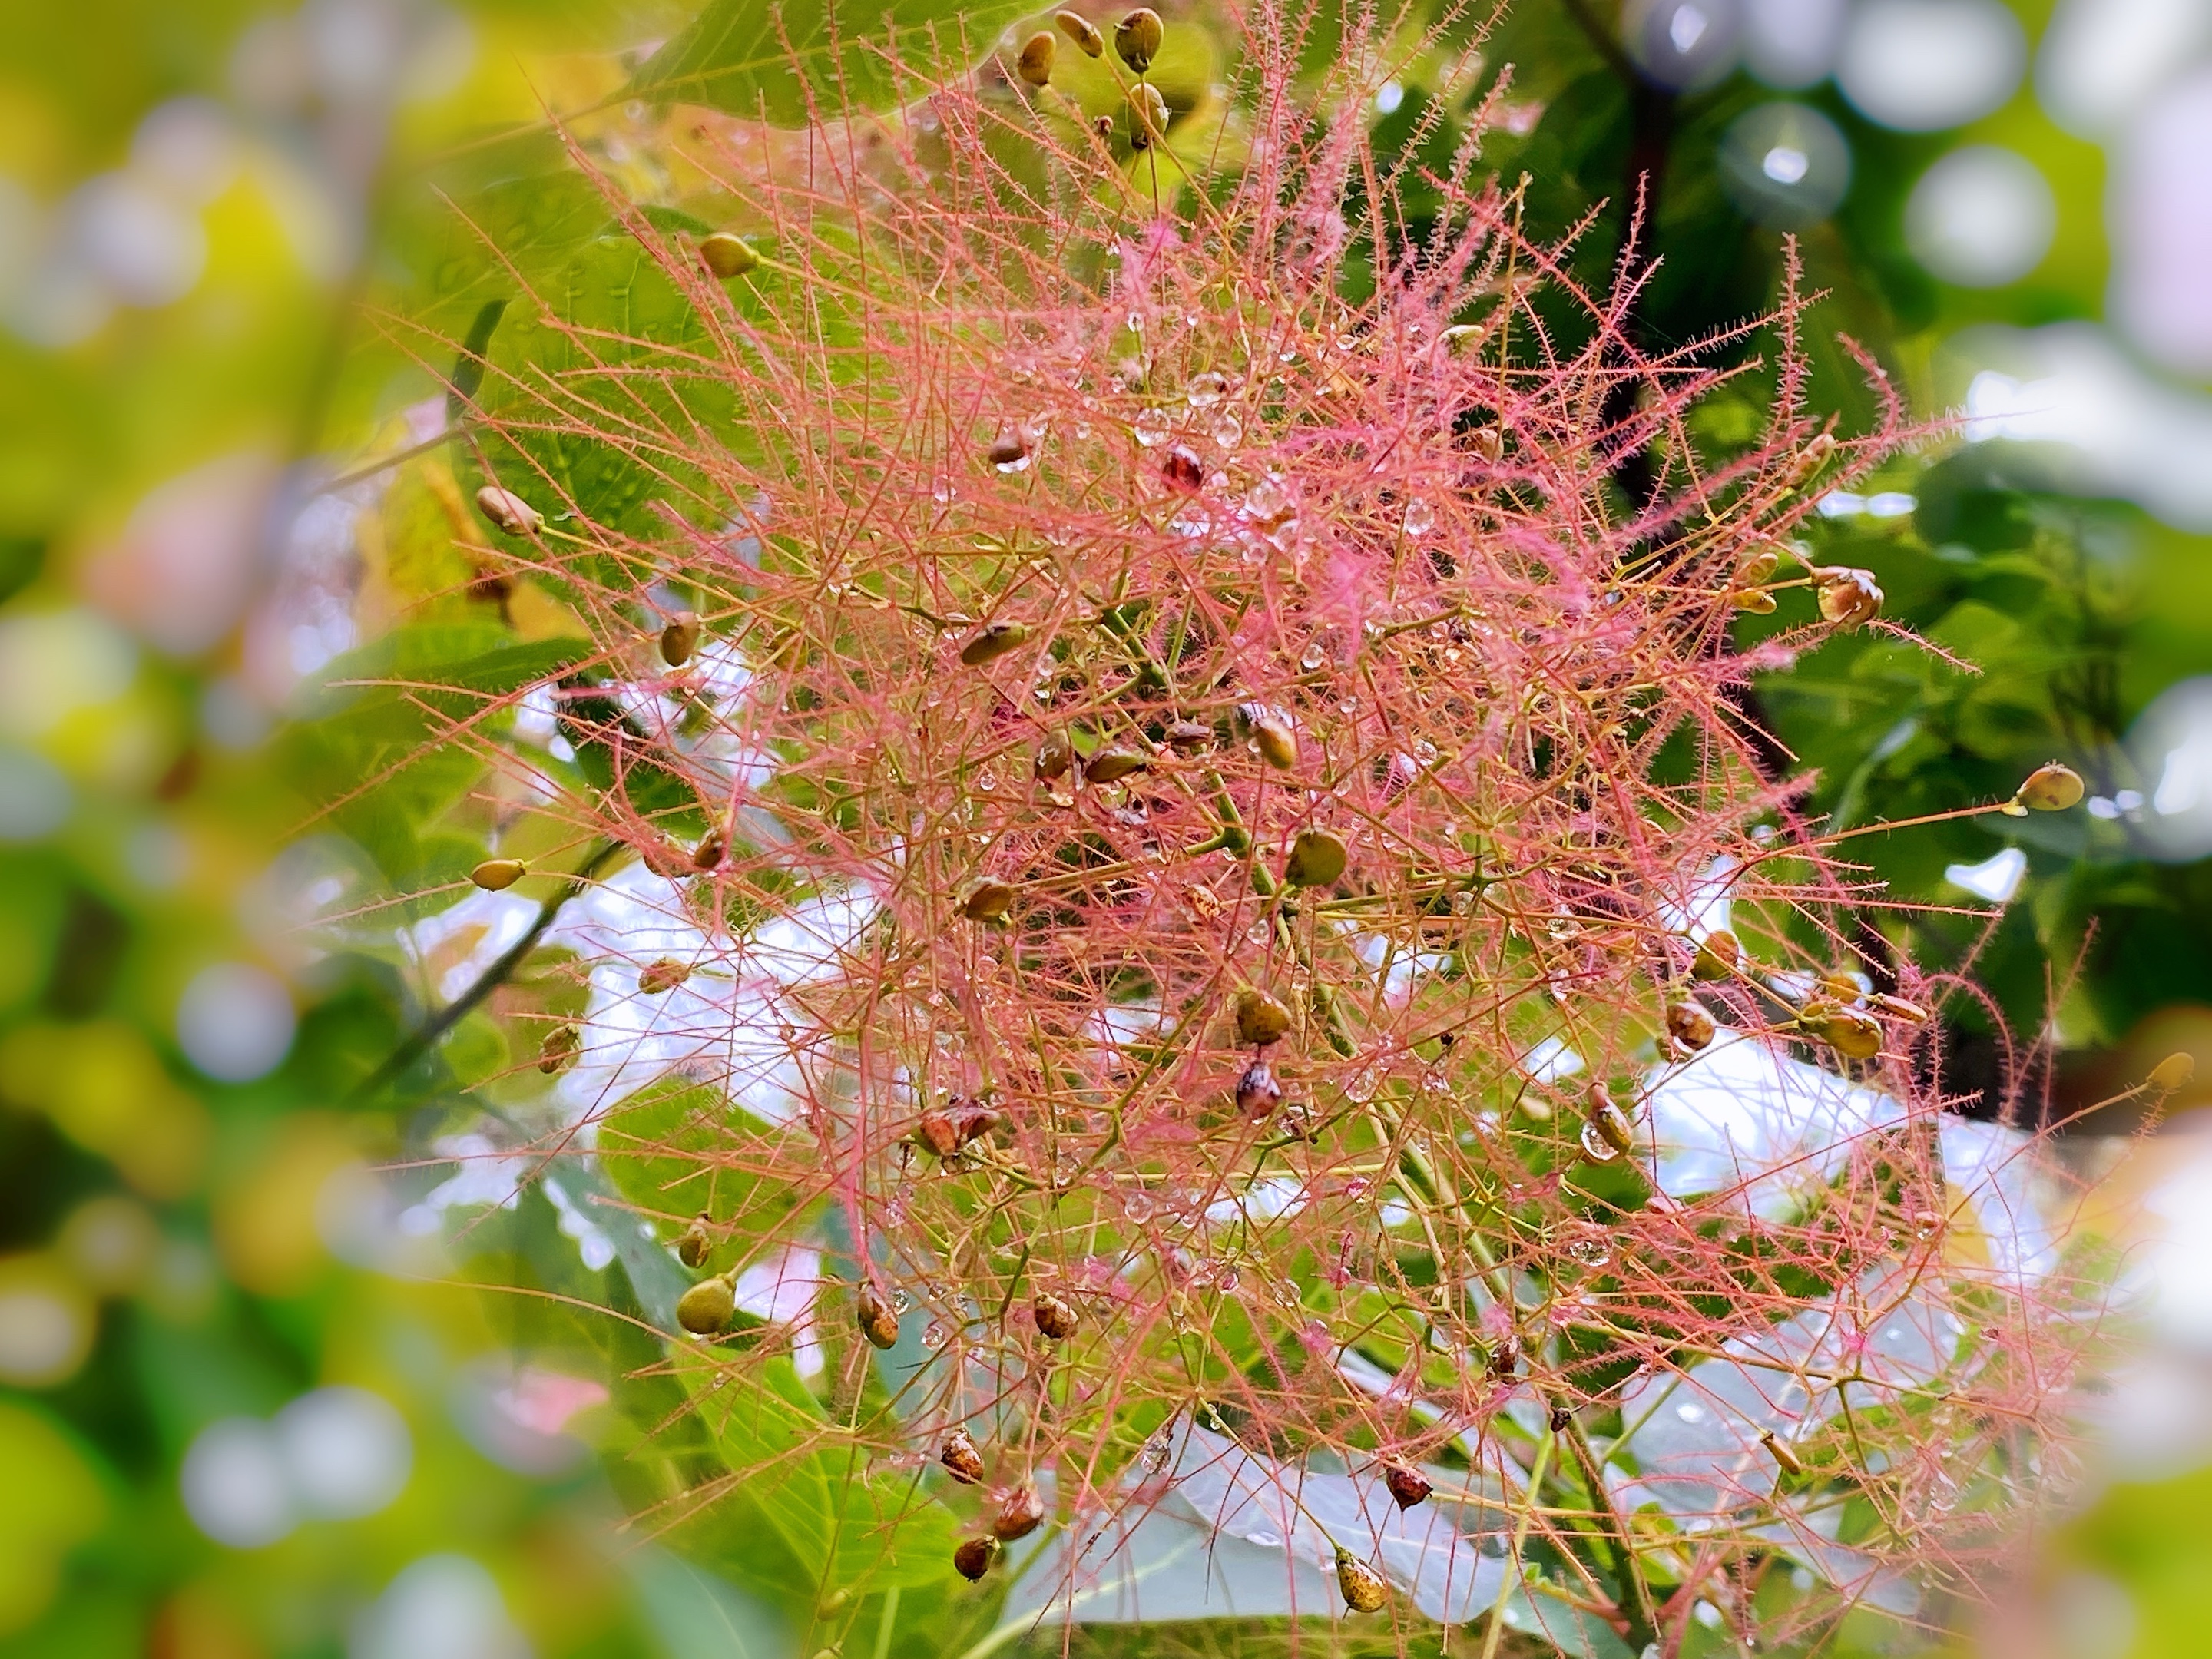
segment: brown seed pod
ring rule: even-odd
[[[1713,1017],[1699,1003],[1686,1000],[1669,1004],[1666,1012],[1666,1024],[1668,1036],[1681,1047],[1693,1051],[1705,1049],[1713,1040],[1717,1028]]]
[[[1111,140],[1115,129],[1114,117],[1107,113],[1102,113],[1092,118],[1091,128],[1093,133],[1101,140]]]
[[[1755,587],[1771,580],[1778,569],[1778,556],[1771,548],[1761,546],[1744,555],[1736,564],[1733,577],[1734,585],[1741,588]]]
[[[1237,1108],[1248,1117],[1260,1121],[1271,1115],[1281,1101],[1283,1092],[1270,1066],[1263,1060],[1255,1060],[1240,1076],[1234,1093]]]
[[[1817,594],[1820,613],[1826,622],[1850,629],[1875,617],[1880,611],[1885,596],[1870,572],[1861,569],[1831,568],[1823,572]]]
[[[1158,14],[1149,8],[1139,8],[1127,13],[1117,25],[1114,39],[1117,55],[1133,73],[1141,76],[1146,73],[1160,50],[1164,37],[1164,25]]]
[[[1300,832],[1294,840],[1285,865],[1284,881],[1292,887],[1329,886],[1343,874],[1349,856],[1344,842],[1328,831],[1310,829]]]
[[[1415,1470],[1401,1465],[1391,1465],[1385,1471],[1385,1486],[1401,1510],[1409,1509],[1426,1501],[1433,1490],[1431,1483]]]
[[[678,613],[666,623],[659,635],[659,648],[663,661],[671,667],[680,666],[689,661],[696,650],[702,626],[696,615],[687,611]]]
[[[1133,150],[1143,151],[1164,136],[1170,116],[1165,100],[1156,87],[1144,81],[1130,87],[1127,95],[1127,119],[1129,141]]]
[[[1381,1610],[1388,1601],[1388,1592],[1381,1577],[1340,1546],[1336,1548],[1334,1559],[1340,1589],[1347,1607],[1354,1612],[1370,1613]]]
[[[1715,981],[1730,979],[1738,970],[1742,960],[1741,946],[1735,935],[1729,930],[1717,928],[1698,943],[1691,969],[1692,978],[1702,981]]]
[[[1032,447],[1029,437],[1017,428],[1002,428],[988,447],[987,457],[994,467],[1006,470],[1017,469],[1030,458]]]
[[[1115,745],[1100,750],[1084,763],[1084,776],[1086,781],[1097,785],[1111,784],[1146,768],[1149,763],[1147,757],[1127,746]]]
[[[957,1098],[948,1105],[947,1112],[951,1122],[957,1148],[962,1148],[1001,1128],[1006,1121],[1005,1115],[994,1108],[973,1099]]]
[[[1746,589],[1731,592],[1728,596],[1729,601],[1734,609],[1748,613],[1761,615],[1772,614],[1778,608],[1778,603],[1771,593],[1762,589]]]
[[[641,994],[650,996],[662,994],[685,982],[692,973],[690,965],[672,958],[663,957],[650,963],[640,973],[638,988]]]
[[[1917,1025],[1926,1024],[1930,1017],[1928,1010],[1919,1005],[1888,994],[1876,993],[1867,997],[1866,1000],[1869,1006],[1881,1014]]]
[[[964,1540],[954,1551],[953,1560],[957,1571],[969,1582],[979,1581],[986,1576],[998,1552],[998,1540],[988,1537]]]
[[[1289,1030],[1291,1022],[1291,1012],[1280,1000],[1264,990],[1251,987],[1239,994],[1236,1006],[1237,1030],[1240,1043],[1263,1047],[1279,1041]]]
[[[2160,1091],[2169,1093],[2185,1087],[2194,1079],[2196,1066],[2193,1055],[2185,1051],[2178,1051],[2166,1056],[2153,1067],[2146,1079],[2148,1087]]]
[[[527,866],[524,860],[511,859],[493,859],[483,861],[472,869],[470,878],[475,886],[485,890],[498,891],[511,887],[527,872]]]
[[[1055,14],[1054,21],[1063,34],[1066,35],[1086,56],[1095,58],[1101,58],[1104,49],[1104,39],[1099,30],[1085,18],[1072,11],[1063,10]]]
[[[537,510],[516,494],[495,485],[486,484],[479,489],[475,498],[479,513],[498,530],[513,537],[532,534],[542,527],[543,519]]]
[[[956,1427],[946,1435],[940,1448],[939,1461],[953,1478],[963,1485],[981,1482],[985,1472],[984,1462],[973,1439],[964,1429]]]
[[[1548,1419],[1548,1425],[1551,1431],[1555,1434],[1562,1433],[1567,1431],[1574,1419],[1571,1408],[1565,1405],[1557,1405],[1551,1408]]]
[[[2080,804],[2086,792],[2082,779],[2069,768],[2054,761],[2036,769],[2021,785],[2014,799],[2021,805],[2033,811],[2064,811]]]
[[[541,1044],[538,1063],[540,1072],[550,1075],[563,1070],[576,1059],[580,1043],[580,1032],[574,1023],[565,1023],[548,1032]]]
[[[1521,1345],[1517,1331],[1508,1330],[1498,1338],[1490,1353],[1487,1368],[1492,1377],[1501,1380],[1509,1379],[1517,1375],[1521,1360]]]
[[[1002,920],[1007,914],[1018,896],[1018,890],[1012,884],[994,878],[982,877],[973,881],[963,890],[959,899],[959,910],[963,917],[972,921],[987,922]]]
[[[1021,647],[1030,636],[1027,624],[1018,620],[1005,619],[990,623],[968,641],[960,652],[960,660],[964,665],[975,666],[985,665]]]
[[[689,863],[693,870],[704,872],[719,867],[726,855],[727,838],[724,830],[719,827],[711,830],[696,844],[690,856]]]
[[[713,1241],[708,1227],[708,1213],[702,1211],[687,1227],[676,1243],[676,1255],[684,1267],[696,1269],[703,1265],[711,1252]]]
[[[1195,452],[1182,445],[1175,445],[1164,453],[1162,464],[1162,476],[1170,487],[1183,493],[1196,493],[1204,483],[1204,466]],[[1143,90],[1151,91],[1157,99],[1157,92],[1148,87]]]
[[[1006,1492],[992,1522],[993,1536],[1003,1542],[1012,1542],[1036,1530],[1047,1516],[1044,1505],[1034,1486],[1026,1485]]]
[[[1627,1115],[1613,1102],[1602,1084],[1592,1084],[1585,1093],[1587,1120],[1604,1143],[1620,1155],[1632,1152],[1635,1143],[1634,1126]]]
[[[1253,744],[1266,762],[1278,769],[1287,770],[1297,765],[1297,744],[1290,720],[1282,712],[1258,702],[1239,704],[1235,710],[1234,726],[1239,738]]]
[[[1850,1059],[1872,1059],[1881,1052],[1882,1032],[1880,1022],[1868,1013],[1854,1008],[1814,1005],[1800,1018],[1823,1041]]]
[[[1041,1334],[1052,1341],[1065,1341],[1071,1338],[1078,1329],[1079,1319],[1074,1309],[1063,1299],[1049,1292],[1040,1291],[1033,1297],[1031,1310],[1033,1319]]]
[[[863,1285],[857,1292],[854,1304],[856,1324],[867,1340],[878,1350],[888,1350],[897,1343],[899,1334],[899,1317],[889,1301],[872,1285]]]
[[[1790,1446],[1781,1439],[1772,1429],[1762,1431],[1759,1437],[1760,1443],[1784,1475],[1797,1476],[1803,1473],[1802,1462]]]
[[[726,280],[748,274],[759,265],[759,257],[751,246],[734,233],[718,232],[702,239],[697,247],[702,262],[713,275],[720,279]]]
[[[1214,732],[1211,726],[1193,720],[1178,720],[1167,726],[1162,738],[1169,747],[1180,754],[1189,755],[1201,751],[1212,744]]]
[[[1183,885],[1182,894],[1185,905],[1194,919],[1201,922],[1213,920],[1220,912],[1220,900],[1211,888],[1199,883],[1189,883]]]
[[[933,1109],[921,1114],[917,1122],[916,1137],[927,1149],[942,1158],[951,1158],[960,1150],[957,1128],[949,1112]]]
[[[1785,475],[1786,485],[1792,489],[1802,488],[1815,476],[1834,453],[1836,447],[1835,439],[1828,433],[1821,433],[1812,438],[1791,463]]]
[[[1040,31],[1030,37],[1022,46],[1017,62],[1017,71],[1021,80],[1033,87],[1042,88],[1050,82],[1056,51],[1056,39],[1051,32]]]
[[[1038,780],[1047,781],[1056,780],[1066,774],[1074,761],[1076,752],[1064,734],[1055,732],[1048,735],[1040,744],[1033,761],[1033,774]]]
[[[676,1305],[678,1322],[687,1331],[700,1335],[717,1334],[726,1328],[735,1310],[732,1283],[726,1277],[716,1276],[696,1283],[684,1291]]]

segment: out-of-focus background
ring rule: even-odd
[[[334,965],[298,929],[345,890],[345,848],[305,818],[271,743],[300,685],[404,605],[406,584],[382,556],[378,477],[330,489],[362,458],[439,430],[435,389],[383,321],[437,294],[475,156],[505,155],[550,112],[586,112],[598,155],[652,195],[655,112],[623,100],[640,53],[687,20],[685,0],[312,0],[295,9],[212,0],[9,7],[0,57],[0,1653],[29,1656],[352,1656],[354,1659],[776,1650],[742,1602],[632,1535],[595,1455],[605,1379],[534,1298],[477,1293],[551,1249],[603,1269],[589,1222],[440,1138],[440,1107],[362,1109],[355,1085],[397,1039],[410,961]],[[1624,13],[1521,0],[1484,54],[1518,72],[1485,162],[1534,175],[1532,210],[1561,225],[1620,187],[1639,142],[1666,155],[1652,240],[1665,258],[1644,324],[1657,343],[1686,340],[1772,302],[1785,231],[1799,235],[1821,340],[1846,329],[1875,351],[1920,415],[1963,414],[1963,426],[1823,508],[1823,547],[1879,571],[1896,611],[1988,671],[1954,676],[1863,641],[1820,653],[1760,688],[1771,717],[1840,817],[1898,816],[2002,793],[2030,763],[2062,753],[2092,781],[2086,829],[1967,825],[1886,848],[1876,861],[1905,894],[1948,907],[1925,942],[1981,966],[2014,1035],[2055,1058],[2011,1072],[1998,1020],[1960,1036],[1952,1074],[1993,1109],[2069,1121],[2180,1049],[2212,1075],[2212,1],[2209,0],[1634,0]],[[2133,1315],[2152,1342],[2082,1413],[2100,1442],[2081,1519],[2042,1540],[2024,1613],[1979,1634],[1989,1646],[2108,1658],[2203,1651],[2212,1573],[2212,1158],[2166,1132],[2122,1161]],[[1373,100],[1378,143],[1401,143],[1459,46],[1415,53]],[[1823,343],[1821,397],[1860,403],[1840,353]],[[2067,1124],[2073,1138],[2133,1133],[2127,1105]],[[1618,223],[1590,244],[1601,273],[1618,246]]]

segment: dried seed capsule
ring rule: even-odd
[[[1051,1293],[1040,1291],[1034,1296],[1031,1307],[1033,1319],[1041,1334],[1053,1341],[1065,1341],[1075,1334],[1079,1322],[1077,1313],[1066,1301]]]
[[[1498,1338],[1490,1354],[1487,1368],[1492,1377],[1501,1380],[1509,1379],[1517,1375],[1521,1360],[1521,1345],[1517,1331],[1508,1330]]]
[[[708,1214],[702,1211],[688,1226],[675,1245],[678,1259],[686,1267],[696,1269],[702,1266],[711,1252],[713,1241],[708,1228]]]
[[[1745,588],[1755,587],[1771,579],[1778,569],[1778,556],[1771,547],[1760,547],[1745,555],[1735,566],[1733,580],[1735,586]]]
[[[1210,726],[1195,721],[1178,720],[1170,725],[1163,734],[1163,739],[1170,748],[1181,754],[1194,754],[1202,750],[1212,743],[1213,732]]]
[[[1761,615],[1772,614],[1778,608],[1778,603],[1771,593],[1760,589],[1732,591],[1727,597],[1733,608],[1747,613]]]
[[[696,1334],[712,1335],[726,1328],[735,1310],[733,1287],[727,1277],[715,1276],[694,1284],[679,1297],[676,1310],[678,1321],[684,1329]]]
[[[987,451],[987,457],[995,468],[1006,471],[1019,471],[1030,457],[1032,447],[1029,437],[1018,428],[1003,428],[992,441]]]
[[[1565,1405],[1556,1405],[1551,1410],[1548,1419],[1548,1426],[1553,1433],[1557,1434],[1565,1432],[1572,1423],[1573,1416],[1571,1408]]]
[[[960,662],[968,666],[983,665],[1021,647],[1030,637],[1028,625],[1019,621],[1008,619],[989,623],[963,646],[960,653]]]
[[[896,1345],[899,1336],[899,1319],[892,1306],[872,1285],[863,1285],[857,1293],[855,1302],[855,1320],[858,1327],[869,1343],[878,1349],[888,1350]]]
[[[1135,750],[1115,744],[1101,750],[1084,763],[1084,776],[1088,782],[1101,785],[1112,783],[1145,769],[1149,763],[1146,757]]]
[[[963,890],[959,902],[960,912],[966,919],[975,921],[994,921],[1004,919],[1018,895],[1014,885],[994,878],[978,878]]]
[[[985,1537],[963,1540],[954,1551],[953,1560],[957,1571],[969,1582],[979,1581],[986,1576],[998,1552],[997,1540]]]
[[[748,274],[759,265],[759,257],[749,243],[732,233],[719,232],[702,239],[697,247],[702,262],[716,278],[726,280]]]
[[[655,960],[641,971],[638,984],[641,994],[647,995],[662,994],[683,984],[690,976],[691,969],[689,965],[673,958],[664,957]]]
[[[1133,149],[1142,151],[1164,137],[1170,118],[1165,100],[1156,87],[1142,81],[1131,87],[1127,94],[1129,142]]]
[[[1137,76],[1145,74],[1160,50],[1164,36],[1164,25],[1158,14],[1149,8],[1138,8],[1127,14],[1117,26],[1115,36],[1115,52],[1126,65]]]
[[[1024,82],[1041,88],[1048,84],[1051,78],[1056,50],[1055,38],[1050,32],[1040,31],[1030,37],[1021,48],[1017,63],[1017,71]]]
[[[1426,1501],[1432,1491],[1431,1484],[1418,1472],[1402,1466],[1394,1465],[1386,1469],[1384,1485],[1401,1510],[1409,1509]]]
[[[1114,135],[1115,125],[1113,117],[1107,113],[1102,113],[1092,118],[1091,130],[1097,137],[1103,140],[1110,140]]]
[[[480,513],[497,529],[508,535],[521,536],[533,533],[542,527],[543,520],[538,511],[519,495],[495,485],[486,484],[477,490],[475,502]]]
[[[1240,993],[1235,1007],[1238,1041],[1246,1045],[1264,1047],[1278,1041],[1290,1030],[1291,1017],[1289,1009],[1271,994],[1254,987]]]
[[[985,1470],[984,1462],[973,1439],[964,1429],[956,1427],[946,1435],[940,1448],[939,1462],[953,1478],[963,1484],[975,1484],[982,1480]]]
[[[1347,1607],[1354,1612],[1370,1613],[1381,1610],[1387,1604],[1388,1592],[1381,1577],[1340,1546],[1336,1548],[1334,1559],[1340,1589]]]
[[[1012,1542],[1035,1531],[1045,1518],[1046,1512],[1042,1499],[1033,1486],[1025,1485],[1006,1494],[991,1524],[994,1538],[1003,1542]]]
[[[1068,771],[1075,758],[1074,749],[1064,735],[1055,732],[1047,736],[1038,748],[1033,762],[1033,773],[1037,779],[1047,781],[1057,780]]]
[[[1297,744],[1290,720],[1282,712],[1261,702],[1252,702],[1237,705],[1234,722],[1238,736],[1255,745],[1263,760],[1278,769],[1289,770],[1297,763]]]
[[[1791,489],[1801,488],[1815,476],[1836,451],[1835,439],[1826,432],[1813,437],[1793,460],[1785,474],[1786,485]]]
[[[1349,856],[1344,842],[1326,830],[1307,830],[1297,835],[1285,865],[1284,881],[1293,887],[1327,886],[1335,882],[1343,873]]]
[[[695,846],[688,861],[695,871],[706,872],[719,867],[726,855],[727,838],[725,831],[720,828],[711,829]]]
[[[950,1103],[947,1111],[953,1133],[956,1150],[964,1148],[975,1141],[997,1131],[1006,1123],[1005,1115],[995,1109],[980,1102],[962,1098]]]
[[[1072,11],[1063,10],[1056,14],[1054,21],[1062,33],[1067,36],[1085,55],[1094,58],[1101,57],[1104,48],[1104,40],[1100,31],[1085,18]]]
[[[1690,1050],[1702,1050],[1712,1042],[1717,1028],[1714,1018],[1702,1006],[1692,1000],[1670,1003],[1666,1012],[1666,1024],[1668,1035],[1675,1042]]]
[[[1869,996],[1866,1000],[1869,1006],[1881,1013],[1916,1025],[1926,1024],[1930,1016],[1927,1009],[1918,1005],[1891,994],[1877,993]]]
[[[2185,1051],[2178,1051],[2166,1056],[2151,1069],[2146,1080],[2151,1089],[2169,1093],[2186,1086],[2193,1079],[2196,1068],[2193,1055]]]
[[[541,1045],[538,1065],[541,1073],[550,1075],[562,1070],[576,1058],[580,1044],[580,1029],[572,1022],[556,1027],[548,1032]]]
[[[1885,596],[1870,572],[1861,569],[1831,568],[1825,572],[1817,593],[1820,613],[1826,622],[1848,629],[1875,617],[1880,611]]]
[[[951,1158],[959,1150],[958,1132],[949,1112],[933,1109],[921,1113],[917,1123],[916,1137],[927,1149],[942,1158]]]
[[[666,623],[659,635],[659,647],[663,661],[671,667],[681,666],[690,660],[696,647],[700,634],[700,623],[696,614],[687,611],[678,613]]]
[[[1780,1439],[1775,1431],[1770,1429],[1762,1431],[1759,1437],[1761,1444],[1771,1457],[1784,1474],[1790,1476],[1801,1475],[1803,1472],[1803,1464],[1790,1446]]]
[[[1204,465],[1194,452],[1182,444],[1170,447],[1163,457],[1162,476],[1170,487],[1183,493],[1196,493],[1204,483]]]
[[[1729,979],[1739,969],[1742,958],[1741,946],[1735,935],[1727,929],[1717,929],[1710,933],[1698,944],[1691,970],[1692,978],[1699,981],[1713,981]]]
[[[511,859],[492,859],[479,863],[471,872],[471,881],[479,889],[493,891],[502,890],[512,886],[527,872],[527,866],[524,860]]]
[[[1820,1038],[1850,1059],[1873,1059],[1881,1052],[1882,1033],[1880,1023],[1869,1014],[1854,1008],[1828,1006],[1816,1011],[1809,1008],[1802,1018]]]
[[[2054,761],[2036,769],[2021,785],[2014,799],[2021,805],[2033,811],[2063,811],[2081,803],[2085,793],[2084,782],[2075,771]]]
[[[1272,1070],[1265,1061],[1255,1060],[1242,1074],[1237,1085],[1235,1096],[1237,1107],[1246,1115],[1255,1120],[1264,1119],[1272,1115],[1281,1101],[1282,1091]]]
[[[1587,1121],[1605,1145],[1615,1153],[1624,1155],[1632,1151],[1635,1144],[1634,1127],[1627,1115],[1615,1103],[1601,1084],[1592,1084],[1585,1095]]]

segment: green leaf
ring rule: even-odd
[[[807,123],[810,96],[831,115],[849,108],[887,108],[925,89],[932,77],[968,63],[990,46],[1000,27],[1033,9],[1028,0],[798,0],[788,7],[770,0],[712,0],[704,11],[642,65],[630,88],[634,95],[702,104],[790,127]]]

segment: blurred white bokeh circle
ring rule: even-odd
[[[1909,249],[1930,274],[1957,286],[1980,288],[2002,286],[2024,276],[2042,261],[2051,246],[2057,228],[2057,202],[2050,186],[2032,161],[2013,151],[1994,145],[1970,145],[1954,150],[1935,162],[1915,185],[1905,210],[1905,236]]]
[[[1752,108],[1730,125],[1720,148],[1722,184],[1741,211],[1758,223],[1784,230],[1803,228],[1829,216],[1845,197],[1852,172],[1849,144],[1834,122],[1816,109],[1793,102],[1779,101]]]
[[[1640,71],[1656,84],[1674,91],[1696,91],[1716,85],[1733,70],[1739,58],[1742,25],[1741,0],[1632,0],[1623,19],[1623,38]]]
[[[349,1659],[524,1659],[531,1651],[530,1644],[511,1619],[495,1579],[481,1564],[457,1553],[438,1553],[420,1558],[401,1571],[356,1625],[348,1646]]]
[[[179,1002],[175,1022],[178,1039],[188,1059],[205,1075],[222,1082],[246,1082],[264,1076],[280,1064],[289,1051],[296,1029],[296,1018],[289,993],[281,981],[265,969],[247,963],[223,963],[204,969],[190,981]]]
[[[2011,11],[1997,0],[1866,0],[1853,11],[1844,28],[1836,73],[1839,86],[1856,108],[1878,125],[1905,131],[1928,131],[1955,127],[1993,112],[2008,100],[2026,70],[2027,51],[2024,30]]]
[[[1744,11],[1743,55],[1746,67],[1755,78],[1777,88],[1794,89],[1814,86],[1833,72],[1848,13],[1846,0],[1747,0]]]
[[[2193,374],[2212,374],[2212,65],[2172,85],[2142,110],[2114,146],[2108,212],[2115,270],[2108,302],[2111,314],[2141,349],[2164,365]]]
[[[199,1530],[214,1540],[240,1549],[258,1548],[276,1541],[293,1531],[298,1518],[281,1441],[271,1425],[259,1419],[242,1417],[222,1419],[203,1430],[187,1449],[180,1474],[181,1493],[185,1510]]]
[[[412,1444],[404,1419],[389,1402],[364,1389],[334,1385],[300,1396],[280,1412],[273,1423],[295,1497],[304,1512],[324,1518],[343,1519],[374,1514],[392,1504],[404,1487],[411,1468]]]

